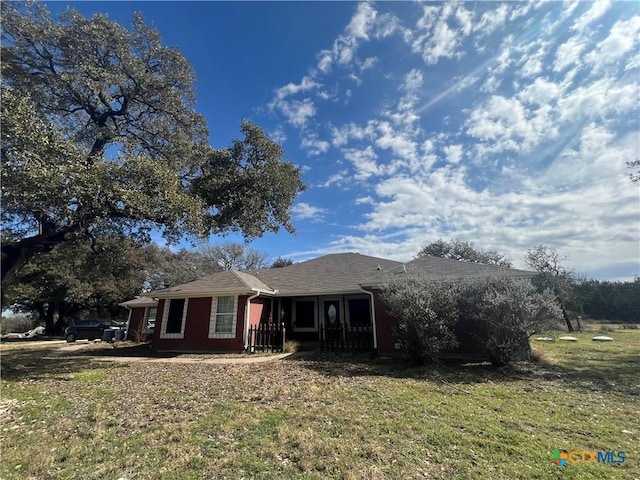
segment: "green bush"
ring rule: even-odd
[[[431,282],[416,276],[390,282],[383,286],[381,294],[382,299],[389,309],[389,313],[397,319],[396,334],[405,351],[418,364],[435,362],[442,350],[457,346],[454,329],[458,319],[458,311],[456,307],[457,294],[455,285],[442,283]]]
[[[491,278],[473,282],[461,290],[461,296],[469,296],[478,299],[471,314],[476,316],[478,323],[484,325],[483,336],[484,344],[494,365],[505,365],[513,361],[529,359],[531,352],[529,338],[534,334],[556,328],[561,318],[561,312],[554,295],[549,291],[539,293],[529,281],[509,278]]]
[[[539,293],[530,281],[503,277],[486,277],[478,279],[449,282],[433,282],[419,276],[408,276],[390,282],[382,287],[381,297],[389,309],[389,313],[397,319],[396,335],[408,355],[418,363],[435,362],[442,351],[459,345],[454,330],[460,320],[469,328],[479,351],[487,352],[494,365],[505,365],[513,361],[528,359],[531,353],[529,339],[531,335],[556,328],[561,318],[561,312],[554,295],[548,291]]]

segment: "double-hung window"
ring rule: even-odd
[[[237,301],[237,297],[231,296],[225,296],[223,297],[217,297],[213,299],[212,304],[209,333],[209,338],[234,338],[236,331]]]

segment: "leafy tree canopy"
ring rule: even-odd
[[[157,261],[154,246],[139,246],[125,238],[100,238],[100,247],[97,252],[92,251],[88,242],[65,242],[58,245],[46,254],[39,254],[16,274],[16,280],[5,289],[6,300],[14,311],[27,312],[45,322],[48,333],[60,333],[68,320],[81,315],[104,319],[121,317],[124,311],[118,304],[140,294],[147,276],[147,269],[152,268]]]
[[[512,263],[511,259],[495,251],[486,251],[476,248],[473,242],[463,241],[453,238],[449,241],[439,239],[431,243],[424,246],[417,255],[417,257],[426,256],[432,256],[476,263],[490,264],[512,268]]]
[[[183,236],[236,231],[252,238],[283,227],[293,232],[289,210],[295,196],[304,189],[299,168],[283,160],[283,150],[252,123],[242,122],[243,140],[235,140],[230,148],[216,150],[209,146],[205,119],[194,110],[194,73],[188,61],[175,49],[163,47],[158,32],[146,26],[141,16],[135,14],[131,31],[99,13],[88,19],[71,8],[54,21],[41,4],[4,2],[2,6],[2,146],[2,172],[3,282],[38,252],[49,251],[61,242],[94,234],[98,230],[112,234],[125,234],[148,240],[151,229],[160,229],[167,240],[173,243]]]

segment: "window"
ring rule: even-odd
[[[315,331],[317,323],[317,311],[315,298],[302,298],[298,299],[294,299],[293,306],[294,330],[298,331]]]
[[[155,326],[157,311],[157,307],[147,307],[145,313],[144,325],[145,331],[149,332],[153,332]]]
[[[347,300],[349,323],[351,327],[372,327],[370,307],[370,301],[368,297],[361,297],[359,298],[348,298]]]
[[[237,313],[237,297],[230,296],[214,298],[212,302],[209,332],[209,338],[234,338],[236,333]]]
[[[162,325],[161,338],[184,338],[184,330],[187,310],[188,308],[188,299],[171,299],[166,301],[165,308],[164,308]]]

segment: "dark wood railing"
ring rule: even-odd
[[[371,326],[366,327],[354,326],[350,326],[340,323],[341,324],[331,325],[325,324],[321,326],[321,350],[326,351],[342,351],[349,350],[368,351],[373,350],[373,331]]]
[[[257,325],[250,326],[248,340],[248,351],[251,352],[260,351],[283,352],[286,338],[284,323],[261,323]]]

